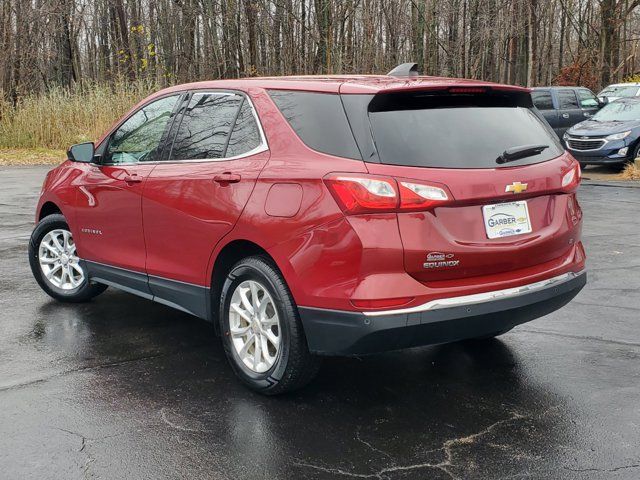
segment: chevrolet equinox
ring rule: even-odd
[[[586,285],[585,254],[581,240],[582,211],[575,195],[581,178],[579,166],[534,107],[529,89],[469,80],[419,76],[400,72],[386,76],[310,76],[209,81],[176,86],[160,91],[139,103],[97,142],[73,145],[65,162],[47,174],[37,206],[36,223],[29,245],[29,258],[34,277],[47,295],[64,302],[85,302],[112,286],[213,322],[233,370],[248,387],[272,395],[306,385],[318,370],[322,355],[357,355],[468,339],[491,338],[564,306]]]

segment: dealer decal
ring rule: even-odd
[[[426,258],[427,262],[423,263],[423,267],[426,269],[449,268],[459,266],[460,261],[455,259],[455,255],[451,253],[433,252],[429,252]]]

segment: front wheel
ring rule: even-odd
[[[39,222],[32,234],[29,244],[29,261],[34,277],[42,289],[54,299],[65,302],[85,302],[106,290],[107,286],[100,284],[94,284],[89,281],[77,255],[74,239],[63,215],[55,214],[46,217]]]
[[[250,388],[265,394],[272,395],[288,392],[302,387],[311,381],[319,369],[320,359],[309,352],[306,339],[296,306],[282,275],[268,259],[258,256],[244,258],[230,270],[223,284],[220,305],[220,318],[223,343],[226,355],[236,375]]]

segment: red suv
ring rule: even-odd
[[[580,238],[582,213],[576,197],[581,170],[534,108],[529,89],[468,80],[412,76],[313,76],[212,81],[182,85],[160,91],[141,102],[97,142],[72,146],[67,161],[47,174],[37,208],[37,225],[30,240],[29,253],[33,275],[47,294],[61,301],[84,302],[113,286],[214,322],[233,370],[250,387],[272,395],[299,387],[314,377],[322,355],[357,355],[464,339],[492,337],[562,307],[586,285],[585,254]]]

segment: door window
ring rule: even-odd
[[[536,108],[540,110],[553,110],[554,108],[552,99],[551,92],[547,91],[533,91],[531,94],[533,102]]]
[[[576,109],[580,108],[574,91],[572,90],[559,90],[557,93],[559,104],[559,108],[562,110],[567,110]]]
[[[151,161],[155,159],[164,132],[178,99],[180,95],[175,95],[160,99],[143,107],[126,120],[112,135],[105,153],[104,163],[136,163],[140,161]]]
[[[229,135],[238,114],[238,109],[243,101],[243,97],[235,94],[221,93],[195,93],[191,99],[183,114],[180,125],[176,133],[171,153],[169,157],[172,160],[185,160],[212,159],[224,157]]]
[[[581,108],[594,108],[599,106],[599,102],[593,93],[588,90],[577,90],[578,97],[580,101]]]

